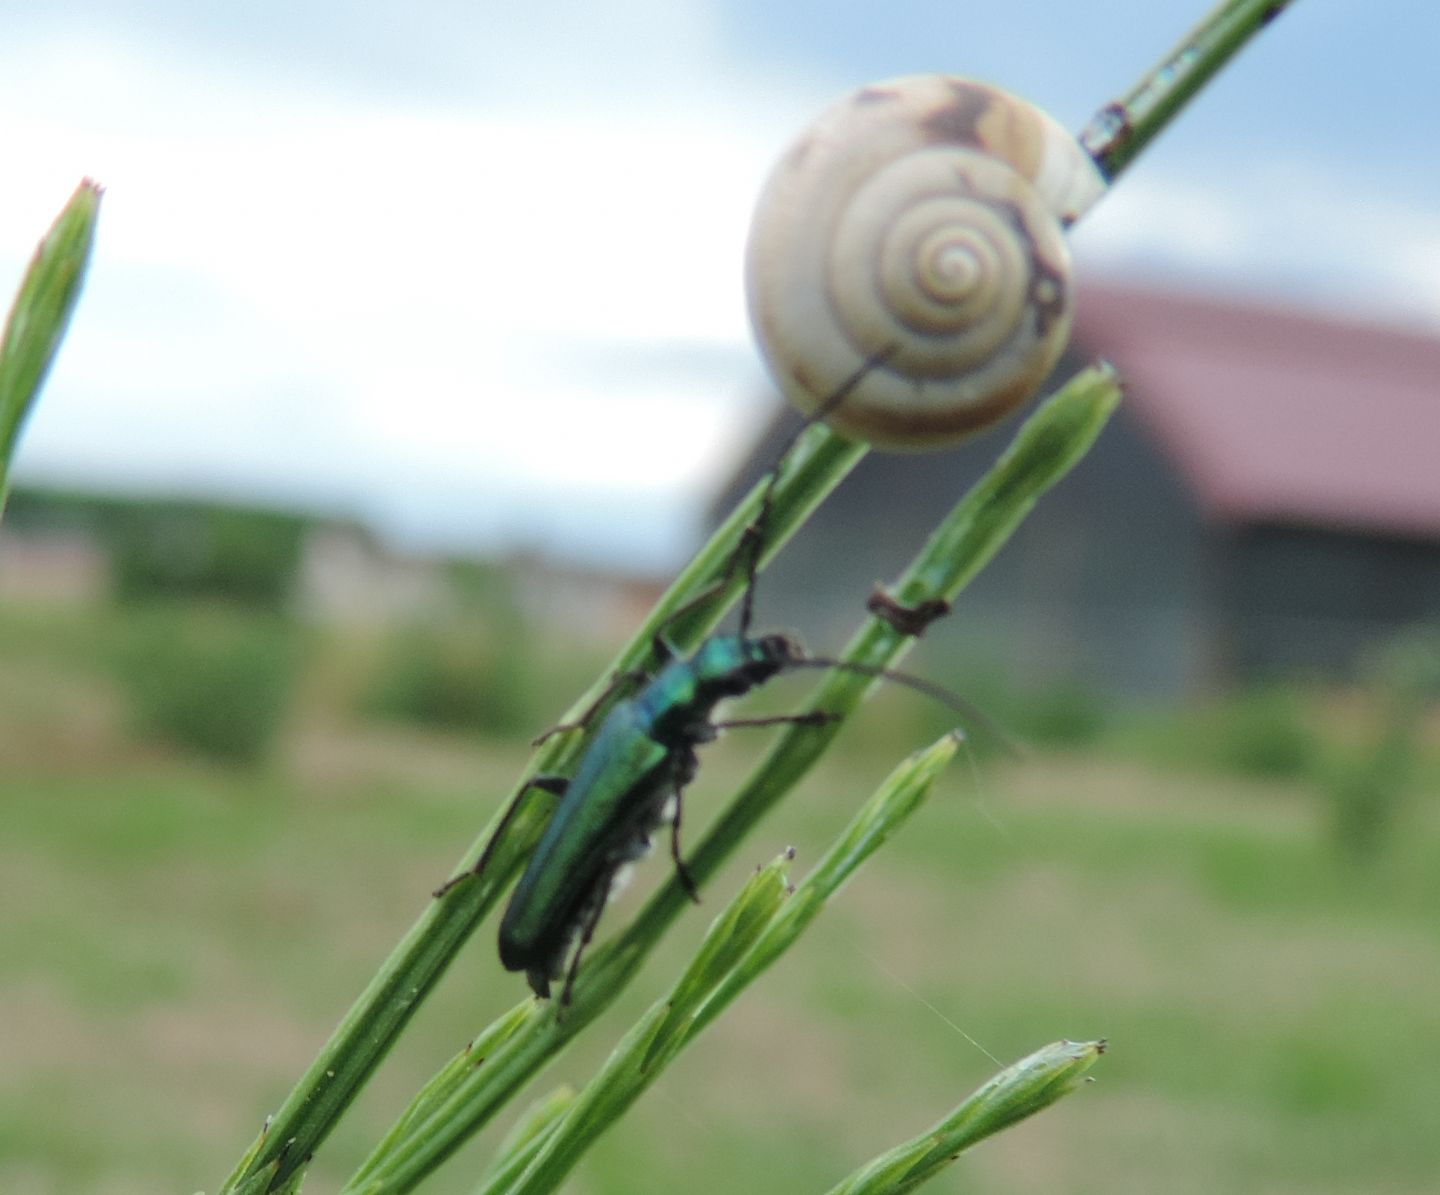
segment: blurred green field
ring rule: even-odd
[[[1433,1192],[1440,1183],[1440,807],[1413,801],[1391,849],[1363,867],[1336,853],[1314,779],[1248,780],[1116,734],[1083,749],[955,768],[906,831],[880,853],[791,954],[687,1055],[592,1154],[567,1189],[592,1195],[817,1191],[949,1109],[1004,1062],[1058,1037],[1109,1037],[1093,1086],[981,1148],[928,1190],[990,1193],[1265,1192],[1364,1195]],[[7,1195],[212,1191],[484,821],[526,755],[519,741],[430,732],[341,717],[314,692],[338,685],[343,652],[315,674],[268,767],[248,774],[199,764],[130,736],[122,703],[94,667],[109,632],[52,615],[0,622],[0,1188]],[[636,1011],[665,986],[747,869],[794,843],[799,875],[908,744],[921,745],[914,699],[888,696],[738,854],[628,995],[535,1089],[584,1080]],[[316,1160],[306,1193],[333,1192],[421,1081],[526,989],[497,966],[489,927],[468,948],[375,1082]],[[736,734],[711,749],[686,811],[694,835],[764,740]],[[500,1125],[423,1189],[470,1191]],[[606,918],[601,934],[622,922],[666,864],[656,857]]]

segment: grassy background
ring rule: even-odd
[[[1412,799],[1401,835],[1367,867],[1346,861],[1329,840],[1324,775],[1339,766],[1353,712],[1311,723],[1315,758],[1272,779],[1238,774],[1221,719],[1129,721],[1083,747],[956,769],[902,836],[881,853],[785,962],[702,1040],[592,1155],[569,1189],[595,1194],[820,1191],[861,1161],[929,1123],[997,1068],[984,1051],[1006,1062],[1054,1037],[1108,1036],[1113,1044],[1092,1088],[983,1148],[931,1189],[976,1192],[1433,1192],[1439,1172],[1440,809]],[[364,661],[386,653],[354,643],[318,643],[272,763],[249,773],[200,764],[137,738],[105,662],[129,633],[120,615],[0,612],[0,1189],[11,1195],[212,1190],[506,790],[526,751],[519,738],[442,733],[364,719]],[[666,983],[745,870],[793,842],[803,870],[903,750],[924,741],[917,698],[889,693],[739,856],[647,970],[633,993],[549,1072],[550,1082],[583,1080],[637,1009]],[[317,1160],[306,1192],[333,1192],[418,1083],[525,989],[497,966],[489,927],[469,947],[389,1064]],[[711,747],[687,812],[692,835],[757,753],[759,731]],[[534,671],[559,692],[534,698],[551,711],[563,705],[560,673],[596,669],[555,645]],[[462,1193],[472,1187],[491,1135],[443,1171],[426,1190]],[[620,923],[666,866],[653,858],[601,929]],[[1421,792],[1440,790],[1433,741],[1421,762]]]

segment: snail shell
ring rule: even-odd
[[[1043,111],[998,89],[957,76],[905,77],[858,90],[829,108],[782,157],[761,194],[747,249],[747,289],[752,322],[771,371],[788,399],[807,412],[816,408],[869,360],[873,367],[827,420],[840,433],[892,449],[932,448],[955,442],[1002,418],[1033,394],[1057,363],[1068,337],[1073,309],[1070,258],[1063,231],[1104,192],[1105,181],[1075,138]]]

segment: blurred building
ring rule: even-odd
[[[110,590],[109,560],[101,547],[90,535],[60,531],[19,532],[0,528],[0,601],[37,605],[99,605]]]
[[[1245,304],[1134,290],[1087,288],[1081,295],[1072,349],[1056,376],[1066,377],[1097,356],[1115,362],[1126,384],[1126,401],[1087,459],[1041,503],[945,620],[927,632],[927,648],[990,662],[1020,683],[1077,682],[1128,695],[1174,695],[1212,684],[1282,675],[1346,676],[1370,645],[1410,625],[1440,618],[1440,339],[1415,332]],[[762,580],[757,602],[762,624],[794,625],[828,649],[859,620],[873,583],[897,575],[934,525],[1007,443],[1013,423],[946,452],[908,455],[872,453],[857,467]],[[718,514],[765,471],[799,420],[787,409],[714,505]]]
[[[313,623],[370,626],[452,613],[455,602],[444,560],[403,554],[388,547],[370,529],[356,520],[312,519],[300,544],[295,585],[295,604],[302,618]]]
[[[623,639],[641,622],[665,586],[654,578],[584,567],[528,552],[487,560],[407,552],[385,542],[359,520],[298,514],[221,501],[19,488],[12,497],[0,538],[0,603],[99,607],[117,599],[189,598],[231,600],[287,611],[308,622],[357,628],[442,621],[463,612],[516,610],[538,625],[563,629],[567,638],[609,646]]]
[[[520,551],[500,560],[515,589],[515,595],[521,607],[538,625],[561,629],[568,638],[608,647],[621,643],[634,633],[668,586],[665,579],[564,562],[548,555]]]

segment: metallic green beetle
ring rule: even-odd
[[[653,639],[653,652],[664,664],[637,692],[615,704],[595,728],[572,776],[534,776],[514,799],[474,869],[438,888],[437,896],[470,876],[480,875],[529,788],[542,788],[561,797],[515,888],[501,920],[499,954],[507,970],[524,971],[535,995],[548,999],[552,981],[565,974],[560,1007],[567,1005],[578,966],[620,871],[651,848],[650,833],[667,820],[676,872],[692,898],[699,899],[678,847],[683,789],[698,771],[697,746],[715,739],[719,728],[793,723],[817,725],[833,718],[822,712],[717,722],[711,719],[719,701],[744,694],[786,670],[807,666],[841,668],[890,679],[931,694],[971,717],[973,709],[953,694],[905,674],[808,656],[794,639],[781,634],[750,635],[752,598],[778,464],[769,477],[758,515],[737,546],[730,568],[743,564],[747,581],[736,634],[707,638],[688,658],[679,655],[660,632]],[[881,357],[870,360],[806,420],[801,430],[830,413]],[[897,610],[929,620],[941,611],[907,611],[891,603],[891,619]],[[701,599],[696,599],[677,613],[683,614]]]
[[[577,933],[575,963],[591,936],[618,872],[650,849],[650,832],[668,819],[673,859],[683,884],[693,897],[696,893],[679,851],[682,791],[699,767],[696,747],[717,737],[712,712],[722,699],[739,696],[806,658],[796,642],[783,635],[743,636],[711,637],[690,658],[673,658],[637,694],[614,705],[595,732],[572,778],[547,787],[564,792],[511,896],[500,926],[499,953],[506,969],[525,972],[535,994],[546,998]],[[573,962],[561,998],[566,1003],[575,969]],[[787,720],[822,721],[823,717],[799,715]]]

